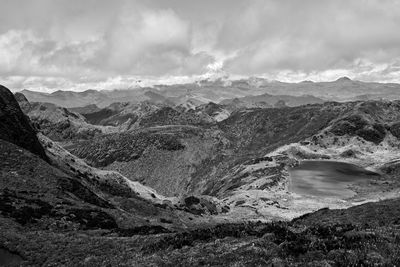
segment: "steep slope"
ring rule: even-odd
[[[187,189],[191,181],[190,177],[195,172],[197,167],[202,164],[203,160],[213,158],[217,153],[225,144],[226,140],[215,130],[209,130],[193,126],[160,126],[158,127],[151,127],[133,132],[129,132],[118,134],[105,135],[95,140],[77,143],[66,147],[67,149],[93,166],[102,167],[109,170],[116,170],[131,179],[145,184],[168,196],[180,196],[187,192]]]
[[[14,94],[14,96],[18,103],[22,111],[26,114],[32,107],[30,103],[27,99],[22,93],[18,92]]]
[[[30,123],[29,119],[24,115],[19,106],[12,93],[6,88],[0,85],[0,139],[10,142],[26,149],[39,156],[44,159],[47,159],[45,153],[36,136],[35,132]]]
[[[3,216],[15,219],[19,223],[23,224],[32,223],[36,223],[43,218],[43,223],[51,223],[52,220],[59,220],[64,216],[69,216],[70,227],[73,227],[74,222],[84,228],[89,227],[112,228],[117,226],[113,218],[101,209],[104,208],[112,208],[112,205],[100,195],[95,193],[81,181],[65,174],[31,153],[3,140],[0,140],[1,152],[1,191],[2,201],[1,210]],[[89,214],[93,212],[93,217]],[[82,216],[77,215],[81,212]],[[85,218],[88,224],[85,224]]]
[[[250,154],[262,156],[276,148],[289,143],[297,142],[318,132],[329,125],[335,119],[343,114],[350,111],[353,107],[353,103],[340,103],[330,102],[330,103],[310,105],[288,108],[250,109],[242,110],[233,114],[227,119],[218,124],[219,127],[235,145],[235,152],[244,155]]]

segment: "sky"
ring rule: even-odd
[[[290,82],[298,82],[303,80],[328,81],[344,76],[365,81],[400,82],[400,1],[396,0],[164,0],[18,0],[0,0],[0,83],[15,91],[25,89],[45,91],[129,88],[157,83],[181,83],[209,77],[228,76],[232,78],[242,78],[253,76]]]

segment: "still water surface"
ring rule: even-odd
[[[303,195],[308,195],[320,197],[336,197],[342,199],[351,197],[356,194],[348,188],[349,185],[355,183],[367,183],[371,180],[379,177],[379,174],[367,170],[361,167],[349,163],[333,161],[315,161],[307,160],[300,162],[299,166],[289,169],[290,177],[289,191]]]

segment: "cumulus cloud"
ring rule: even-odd
[[[293,70],[309,72],[319,70],[338,69],[351,67],[354,61],[360,59],[368,59],[378,63],[390,60],[400,55],[400,35],[396,34],[400,23],[400,5],[394,1],[315,1],[308,0],[304,1],[271,1],[263,1],[247,8],[236,23],[242,23],[253,30],[242,35],[240,46],[235,46],[233,42],[235,34],[226,30],[219,44],[224,45],[224,40],[228,43],[227,46],[238,51],[238,56],[226,63],[226,67],[234,72],[262,73],[275,70]],[[247,20],[248,16],[252,20]]]
[[[225,72],[233,75],[250,76],[260,76],[288,81],[303,79],[325,80],[344,75],[365,80],[400,82],[399,64],[400,60],[400,2],[395,0],[306,0],[302,1],[284,0],[247,0],[239,1],[221,0],[217,1],[153,0],[112,1],[104,0],[71,1],[63,0],[0,0],[0,82],[16,89],[33,88],[44,90],[66,89],[70,88],[80,90],[91,88],[128,87],[138,85],[138,80],[171,81],[189,81],[193,77],[212,72]]]
[[[190,56],[189,45],[189,25],[175,14],[173,10],[141,10],[141,12],[131,12],[131,9],[127,9],[117,20],[107,32],[105,37],[107,45],[106,58],[105,62],[109,68],[117,71],[130,72],[137,74],[149,74],[153,73],[156,75],[162,74],[178,67],[183,59]]]

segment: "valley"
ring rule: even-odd
[[[264,103],[270,95],[223,101],[219,104],[212,103],[192,102],[192,106],[181,106],[167,101],[158,95],[145,93],[149,98],[140,103],[130,102],[114,103],[102,109],[94,106],[72,109],[58,119],[48,116],[43,108],[38,111],[26,110],[32,121],[38,125],[42,132],[89,165],[107,171],[117,171],[129,180],[150,187],[159,194],[179,202],[188,197],[205,198],[220,207],[227,207],[230,211],[213,216],[227,221],[291,219],[297,216],[323,208],[345,208],[365,202],[394,197],[398,194],[397,180],[381,170],[384,165],[397,159],[400,145],[397,133],[397,125],[400,120],[400,101],[377,101],[327,102],[316,100],[305,105],[273,107],[273,104],[257,104],[257,100]],[[322,194],[316,187],[314,193],[308,194],[311,183],[329,187],[323,174],[314,173],[310,182],[303,177],[313,172],[302,172],[298,169],[307,162],[322,160],[319,168],[332,161],[354,164],[354,168],[365,168],[381,174],[361,182],[357,175],[353,176],[340,172],[342,179],[348,178],[348,182],[332,182],[333,189],[325,188]],[[46,132],[45,128],[56,129],[61,121],[67,120],[70,125],[77,125],[69,136],[57,137]],[[331,85],[347,86],[358,82],[343,78],[336,81]],[[301,173],[300,183],[293,187],[293,173]],[[77,135],[92,128],[97,130],[91,135]],[[206,88],[220,85],[208,82],[200,85]],[[42,117],[50,118],[50,124],[37,119]],[[296,98],[292,98],[313,101],[311,96]],[[230,93],[235,93],[237,89],[233,86]],[[175,89],[169,88],[166,92],[173,93]],[[293,103],[286,97],[287,104]],[[176,93],[184,92],[177,88]],[[279,96],[270,99],[280,100]],[[214,114],[227,114],[222,117]],[[247,83],[240,83],[241,88]]]

